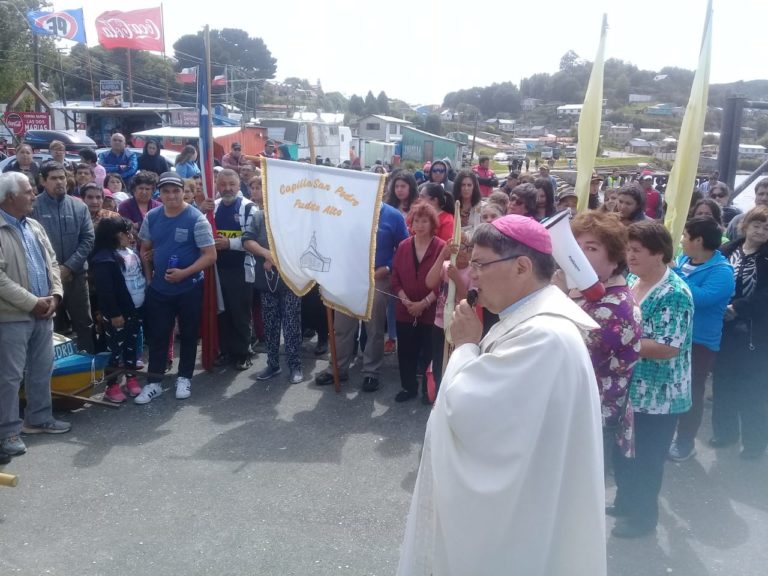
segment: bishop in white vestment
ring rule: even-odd
[[[606,576],[606,564],[602,436],[599,394],[590,359],[581,332],[598,326],[557,288],[548,285],[554,268],[548,231],[533,220],[518,216],[506,216],[476,229],[471,266],[474,284],[479,290],[479,303],[502,318],[481,341],[482,325],[466,300],[457,307],[451,329],[456,348],[450,359],[435,406],[429,420],[398,571],[398,576]]]

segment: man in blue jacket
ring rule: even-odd
[[[94,229],[87,206],[81,201],[66,194],[67,181],[64,167],[56,161],[47,161],[40,167],[40,179],[45,191],[37,196],[32,216],[43,225],[54,249],[60,268],[60,274],[64,292],[63,298],[57,309],[54,325],[56,332],[65,332],[69,320],[76,334],[78,348],[93,354],[94,350],[90,304],[86,273],[87,269],[87,259],[93,247],[94,241]]]
[[[138,170],[138,158],[136,154],[126,149],[126,141],[125,136],[119,133],[114,133],[111,138],[111,150],[100,153],[98,157],[98,164],[104,167],[107,174],[111,173],[115,173],[119,174],[127,185],[130,185],[130,180]]]
[[[678,418],[677,434],[668,454],[671,460],[684,461],[695,455],[695,438],[703,418],[703,403],[706,380],[714,365],[716,355],[719,350],[725,311],[734,291],[735,284],[732,266],[718,250],[722,237],[722,230],[715,220],[709,217],[696,217],[686,223],[682,245],[684,254],[678,257],[676,271],[686,282],[691,292],[694,303],[692,356],[692,408]]]

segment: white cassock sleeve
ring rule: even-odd
[[[546,575],[605,575],[604,500],[600,406],[594,373],[580,333],[571,321],[556,316],[539,316],[519,325],[486,348],[484,355],[475,345],[464,345],[454,351],[443,379],[437,405],[431,419],[431,455],[435,524],[434,575],[458,575],[537,574]]]

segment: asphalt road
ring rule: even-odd
[[[0,575],[120,576],[275,575],[394,575],[429,409],[416,401],[400,405],[392,400],[399,387],[394,356],[386,358],[383,388],[372,394],[358,392],[359,376],[355,369],[340,396],[309,381],[289,386],[285,374],[266,384],[253,378],[264,363],[260,357],[248,373],[229,371],[195,376],[191,399],[177,402],[168,378],[166,393],[146,406],[125,405],[117,411],[90,405],[61,416],[73,422],[73,431],[65,436],[27,437],[28,453],[15,459],[5,470],[20,475],[18,488],[0,488]],[[749,576],[766,573],[765,544],[768,540],[768,463],[740,461],[735,449],[718,453],[701,446],[697,459],[668,466],[663,498],[661,525],[656,536],[632,541],[608,540],[610,576],[706,575]],[[305,342],[305,375],[324,369],[328,362],[314,359],[310,342]]]

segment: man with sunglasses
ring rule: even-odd
[[[581,331],[597,328],[597,324],[550,282],[555,267],[548,230],[530,218],[510,214],[476,228],[470,265],[480,304],[500,315],[500,321],[482,338],[482,325],[466,299],[455,308],[451,332],[455,349],[448,364],[435,406],[428,422],[419,473],[408,520],[398,574],[535,574],[562,576],[574,574],[606,575],[606,563],[601,413],[597,383]]]

